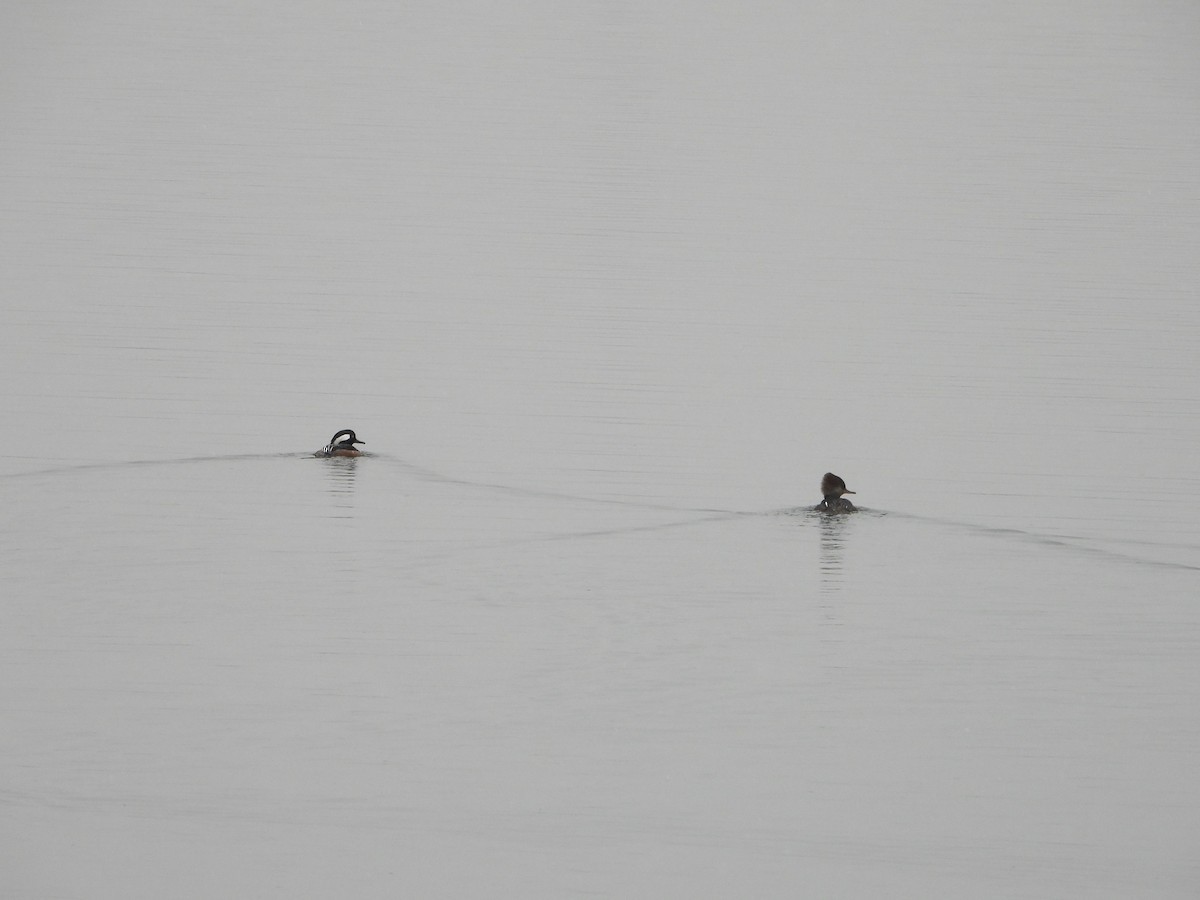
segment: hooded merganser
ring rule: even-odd
[[[830,512],[853,512],[857,509],[850,500],[843,498],[843,494],[852,494],[856,492],[848,490],[843,479],[832,473],[825,473],[821,483],[821,489],[824,499],[813,509],[817,511]]]
[[[353,445],[366,443],[358,439],[353,430],[345,429],[338,432],[333,436],[328,445],[315,455],[321,457],[357,457],[363,454]]]

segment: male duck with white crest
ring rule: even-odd
[[[314,455],[320,457],[359,457],[363,452],[356,448],[354,444],[365,444],[365,441],[358,439],[354,431],[349,429],[344,429],[337,432],[326,446]]]

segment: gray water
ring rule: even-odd
[[[6,898],[447,897],[1184,898],[1200,891],[1200,655],[1200,366],[1200,54],[1200,10],[1192,3],[633,4],[113,3],[7,5],[0,15],[1,391],[6,429],[0,460],[0,895]],[[834,519],[809,512],[826,469],[844,476],[864,511]],[[356,428],[370,454],[354,461],[310,456],[339,428]]]

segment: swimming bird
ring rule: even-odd
[[[835,474],[827,472],[823,477],[821,484],[823,499],[814,509],[818,511],[836,513],[857,511],[855,505],[842,495],[847,494],[852,494],[856,492],[848,490],[843,479]]]
[[[361,451],[354,447],[355,444],[364,444],[365,442],[358,439],[354,431],[349,429],[345,429],[336,433],[325,447],[315,455],[321,457],[357,457],[362,455]]]

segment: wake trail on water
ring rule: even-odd
[[[127,460],[68,464],[0,475],[0,479],[15,480],[28,479],[52,475],[154,467],[238,461],[254,461],[290,459],[302,460],[311,459],[343,465],[354,464],[359,460],[375,460],[402,468],[428,481],[458,486],[473,487],[538,499],[567,500],[592,504],[629,507],[667,512],[708,514],[716,516],[754,516],[760,512],[706,507],[690,507],[625,499],[607,498],[514,486],[501,483],[452,476],[389,454],[364,452],[361,457],[325,458],[312,453],[276,452],[268,453],[216,455],[165,459]]]
[[[179,466],[222,462],[313,459],[345,465],[361,460],[373,460],[403,469],[427,481],[499,492],[515,496],[639,509],[690,515],[682,521],[575,532],[554,536],[544,536],[539,540],[560,540],[607,536],[634,531],[681,527],[712,521],[769,516],[815,517],[825,522],[830,516],[806,506],[780,508],[769,510],[736,510],[713,507],[696,507],[627,499],[609,498],[516,486],[497,482],[453,476],[390,454],[366,453],[357,458],[324,459],[311,453],[275,452],[265,453],[214,455],[166,459],[130,460],[67,464],[14,473],[0,474],[0,479],[12,481],[46,476],[148,467]],[[956,528],[982,535],[1031,543],[1046,547],[1057,547],[1104,558],[1171,570],[1200,571],[1200,565],[1152,558],[1109,546],[1117,543],[1166,551],[1187,551],[1200,553],[1200,547],[1188,543],[1109,539],[1089,536],[1038,532],[1024,529],[983,525],[964,521],[859,507],[855,513],[837,519],[851,519],[861,516],[876,518],[889,517]]]
[[[380,459],[403,468],[426,480],[458,486],[475,487],[529,498],[559,500],[678,513],[708,514],[714,517],[754,516],[762,513],[755,511],[732,510],[710,507],[692,507],[625,499],[607,498],[515,486],[496,482],[469,479],[450,475],[389,455],[379,455]]]
[[[0,479],[17,480],[59,474],[65,474],[104,470],[115,470],[144,467],[181,465],[246,460],[259,460],[297,458],[303,458],[294,453],[279,452],[269,453],[220,455],[162,459],[113,461],[70,464],[12,473],[0,474]]]
[[[1200,571],[1200,565],[1150,558],[1130,551],[1095,545],[1119,543],[1164,550],[1185,550],[1200,553],[1200,547],[1184,543],[1137,540],[1123,540],[1075,535],[1044,533],[1018,528],[991,526],[957,520],[895,512],[891,512],[887,515],[919,522],[952,527],[985,536],[1031,543],[1046,547],[1064,548],[1079,553],[1130,563],[1165,569],[1189,571]]]

